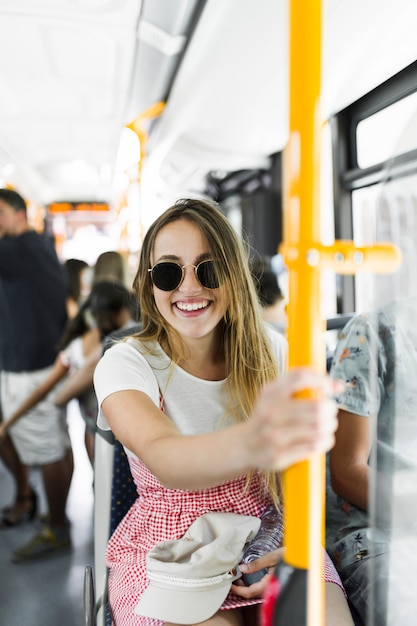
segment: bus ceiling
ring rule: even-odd
[[[215,0],[97,0],[74,4],[64,0],[2,0],[0,7],[0,53],[7,61],[0,71],[2,94],[0,105],[0,181],[12,185],[35,201],[45,204],[57,201],[116,202],[112,183],[121,129],[157,101],[167,102],[162,115],[147,123],[147,156],[141,179],[147,197],[171,198],[204,189],[209,171],[227,172],[265,168],[270,156],[284,149],[288,133],[287,0]],[[416,59],[414,28],[417,6],[412,0],[324,0],[322,114],[323,120],[354,102]]]

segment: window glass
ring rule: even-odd
[[[396,298],[400,298],[417,294],[417,175],[362,189],[353,192],[353,216],[354,238],[356,245],[368,245],[379,241],[387,241],[395,243],[401,250],[403,257],[401,267],[395,274],[374,277],[366,273],[357,273],[356,278],[356,310],[361,311],[372,309],[376,301],[384,303]]]
[[[356,131],[357,147],[357,157],[359,168],[365,168],[383,162],[395,156],[416,148],[417,127],[413,127],[412,117],[417,109],[417,92],[370,116],[358,123]],[[403,132],[407,127],[407,133]],[[401,136],[401,141],[397,140]],[[416,124],[417,120],[413,119]]]
[[[371,432],[375,434],[370,463],[370,510],[369,551],[376,556],[370,560],[371,592],[375,609],[371,611],[369,626],[379,626],[376,608],[382,607],[387,617],[387,624],[412,624],[417,608],[417,597],[403,582],[414,573],[417,550],[416,520],[417,513],[417,409],[415,385],[417,335],[416,330],[417,300],[417,175],[354,191],[353,196],[354,237],[357,244],[371,244],[378,241],[391,241],[400,247],[403,257],[402,265],[395,274],[380,276],[360,273],[355,276],[357,312],[367,312],[370,325],[375,325],[369,340],[369,355],[363,335],[357,355],[363,354],[374,377],[371,381],[370,397],[375,399],[375,412],[371,414]],[[362,383],[363,367],[359,376],[358,389]],[[376,310],[380,311],[378,316],[368,313]]]

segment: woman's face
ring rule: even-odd
[[[151,261],[152,266],[161,261],[174,261],[183,266],[187,266],[184,270],[184,278],[180,285],[172,291],[164,291],[153,285],[153,292],[156,305],[160,313],[171,326],[182,336],[183,340],[206,338],[212,335],[225,314],[228,305],[225,288],[221,286],[215,289],[209,289],[202,286],[198,281],[193,267],[203,260],[212,258],[208,243],[197,225],[185,219],[180,219],[163,227],[156,236]]]

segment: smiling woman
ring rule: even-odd
[[[159,542],[177,540],[206,513],[228,513],[257,522],[268,506],[282,508],[279,471],[311,450],[325,450],[331,445],[335,426],[335,403],[328,399],[331,391],[330,379],[302,370],[284,375],[285,341],[278,333],[265,327],[244,248],[232,226],[215,203],[193,199],[178,200],[151,225],[145,237],[134,285],[140,299],[143,328],[137,335],[108,349],[95,371],[95,386],[99,404],[99,427],[112,430],[124,446],[140,497],[136,500],[112,536],[107,549],[107,565],[110,569],[109,598],[115,625],[144,626],[154,617],[153,625],[176,619],[159,601],[143,609],[140,600],[152,577],[146,568],[148,551]],[[227,577],[227,588],[220,601],[203,616],[206,624],[255,624],[263,585],[243,588]],[[345,626],[352,624],[339,579],[329,560],[325,578],[335,589],[336,600],[328,615],[332,624],[333,611]],[[312,383],[324,392],[321,400],[298,403],[292,393]],[[187,602],[183,609],[188,624],[201,620]],[[159,264],[163,286],[152,275]],[[212,575],[225,576],[221,563]],[[197,271],[209,263],[210,275]]]

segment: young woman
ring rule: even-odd
[[[142,332],[110,348],[98,364],[95,374],[95,386],[99,404],[99,427],[110,428],[126,448],[130,465],[140,496],[117,528],[108,545],[109,595],[114,624],[118,626],[159,625],[164,621],[138,615],[133,611],[149,582],[146,572],[146,557],[149,550],[162,541],[180,538],[197,519],[208,512],[225,512],[258,517],[273,503],[280,505],[279,471],[312,453],[329,449],[333,443],[337,412],[332,397],[335,391],[329,379],[302,369],[283,375],[285,364],[285,339],[273,330],[266,330],[244,249],[232,227],[215,204],[204,201],[187,199],[179,201],[156,220],[145,235],[138,271],[134,281],[141,310]],[[256,624],[259,600],[235,585],[219,611],[204,624]],[[300,389],[313,387],[322,390],[323,400],[294,400],[293,395]],[[341,586],[336,588],[337,606],[343,614],[346,603]],[[345,611],[346,620],[332,623],[351,624]],[[341,584],[333,570],[333,581]]]

